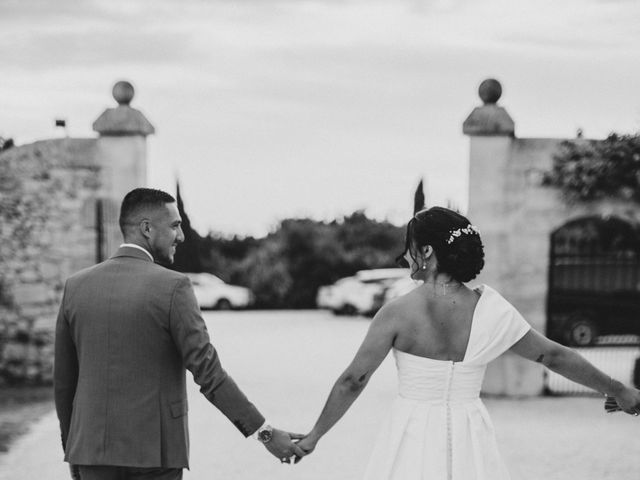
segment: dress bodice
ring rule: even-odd
[[[478,399],[486,367],[482,364],[466,364],[462,362],[456,362],[430,359],[410,354],[393,349],[397,367],[399,384],[398,389],[399,396],[408,399],[440,404],[454,404]]]
[[[493,428],[489,415],[479,397],[482,383],[487,364],[506,351],[527,333],[530,327],[514,307],[497,292],[486,285],[477,288],[481,295],[474,312],[467,346],[462,361],[456,362],[422,357],[394,349],[399,382],[398,395],[393,403],[389,417],[381,431],[364,476],[365,480],[421,480],[427,478],[437,480],[507,480],[509,477],[498,451]]]

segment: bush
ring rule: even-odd
[[[566,199],[570,201],[587,201],[605,198],[616,198],[640,202],[640,135],[620,135],[613,133],[602,141],[590,140],[566,141],[562,143],[560,152],[554,156],[552,170],[545,175],[544,183],[561,189]]]

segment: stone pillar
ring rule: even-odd
[[[147,157],[146,136],[155,133],[155,129],[141,112],[131,107],[130,103],[134,96],[134,89],[130,82],[120,81],[114,85],[112,94],[119,106],[104,111],[93,124],[93,130],[99,133],[96,150],[97,160],[101,167],[101,197],[103,201],[102,209],[105,243],[104,248],[105,256],[112,254],[121,240],[118,224],[119,207],[125,194],[136,187],[143,187],[147,185]]]
[[[480,84],[479,93],[483,105],[474,109],[463,124],[463,134],[470,136],[469,179],[469,200],[468,217],[480,230],[485,248],[485,267],[478,279],[478,283],[486,283],[502,293],[506,298],[510,300],[510,286],[509,241],[513,226],[509,208],[508,171],[512,162],[515,139],[515,129],[514,122],[504,108],[497,105],[502,93],[502,88],[499,82],[493,79],[487,79]],[[483,387],[485,393],[501,395],[514,395],[537,394],[542,390],[542,376],[537,365],[527,365],[527,361],[521,359],[512,354],[508,353],[489,366]],[[535,370],[532,377],[530,373],[531,367]]]
[[[512,150],[514,135],[514,122],[503,107],[499,107],[496,103],[503,92],[500,83],[491,78],[480,83],[479,94],[485,105],[474,109],[463,124],[463,134],[470,136],[469,181],[469,204],[468,215],[472,222],[480,228],[485,245],[486,264],[482,274],[482,281],[499,289],[501,288],[503,262],[500,261],[500,255],[505,245],[508,228],[504,217],[506,213],[506,174]]]

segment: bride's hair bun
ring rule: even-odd
[[[484,249],[478,229],[470,223],[466,217],[452,210],[441,207],[434,207],[418,212],[409,223],[407,230],[406,246],[422,248],[428,245],[432,246],[438,261],[438,271],[449,274],[452,278],[461,282],[467,282],[475,278],[480,272],[484,265]]]

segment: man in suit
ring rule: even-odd
[[[186,369],[190,370],[202,393],[247,437],[253,435],[276,457],[287,464],[292,456],[302,457],[305,453],[291,440],[301,437],[271,427],[222,367],[216,349],[212,346],[189,280],[186,276],[158,265],[172,263],[176,247],[184,238],[177,206],[172,196],[159,190],[140,188],[127,193],[123,201],[120,214],[120,225],[125,241],[114,256],[106,261],[75,274],[67,280],[56,326],[54,382],[56,410],[59,418],[65,459],[71,466],[72,476],[87,480],[162,479],[182,479],[182,468],[188,468],[189,443],[187,414]]]

